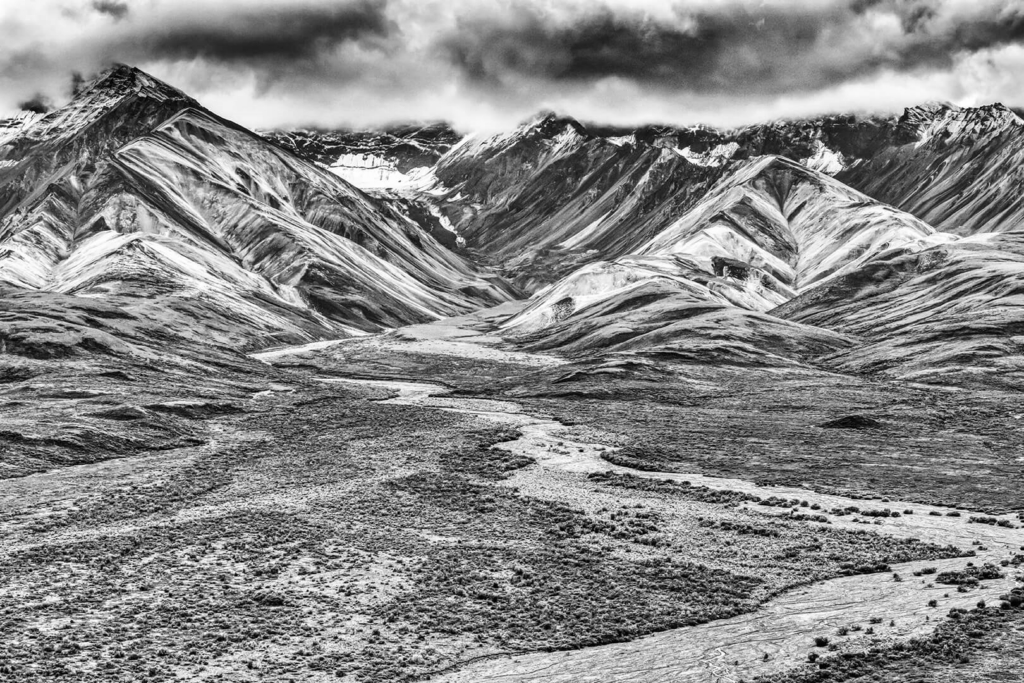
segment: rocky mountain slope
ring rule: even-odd
[[[756,342],[764,325],[813,340],[790,360],[855,353],[862,336],[849,322],[817,321],[796,302],[814,300],[813,288],[867,276],[877,266],[943,245],[958,254],[957,235],[1013,230],[1023,206],[1014,160],[1024,142],[1022,120],[1001,105],[972,109],[933,104],[908,110],[900,117],[837,116],[719,131],[709,127],[612,129],[546,113],[503,135],[462,138],[445,125],[401,127],[369,133],[306,131],[251,133],[205,110],[194,99],[132,68],[118,67],[84,90],[68,106],[50,114],[27,114],[0,126],[0,281],[18,288],[103,298],[161,328],[162,318],[176,319],[188,337],[237,347],[366,333],[501,303],[517,293],[485,270],[494,266],[534,299],[503,326],[506,335],[535,347],[571,351],[680,349],[675,339],[703,337],[731,327],[768,355],[787,345]],[[990,249],[1009,249],[1013,261],[1013,241],[988,239]],[[761,317],[773,310],[787,313],[767,322]],[[793,323],[817,325],[817,331],[787,327]]]
[[[908,379],[963,385],[1020,387],[1024,374],[1024,231],[978,235],[915,253],[893,252],[792,300],[771,312],[775,316],[856,337],[858,344],[829,358],[829,364],[845,372],[882,373]]]
[[[528,307],[504,325],[509,334],[526,336],[534,348],[560,348],[573,352],[598,349],[672,352],[694,357],[694,345],[718,340],[721,346],[750,343],[765,353],[792,357],[791,349],[815,349],[813,355],[848,346],[852,342],[825,330],[805,329],[763,314],[804,291],[860,268],[883,254],[912,253],[957,238],[936,231],[912,216],[872,200],[828,176],[782,157],[766,156],[738,164],[697,205],[628,256],[585,266],[535,295]],[[723,355],[715,350],[705,362]]]
[[[1024,220],[1024,120],[1005,106],[997,104],[978,108],[963,108],[947,105],[937,105],[909,109],[900,120],[896,144],[887,145],[839,172],[837,178],[876,198],[910,212],[941,230],[963,235],[985,232],[1005,232],[1019,229]]]
[[[488,139],[468,139],[448,152],[433,170],[444,194],[440,195],[441,208],[470,247],[504,268],[506,274],[527,291],[535,290],[584,263],[624,255],[655,235],[708,190],[720,176],[721,156],[708,155],[706,162],[694,163],[676,150],[637,141],[628,137],[605,137],[593,134],[575,120],[546,115],[508,134]]]
[[[959,236],[1011,232],[1024,226],[1024,184],[1019,177],[1024,124],[1017,114],[999,104],[971,109],[932,103],[889,117],[829,116],[811,120],[766,123],[726,132],[707,127],[615,129],[546,113],[509,132],[491,137],[470,136],[448,148],[429,171],[419,169],[414,183],[365,185],[438,234],[448,227],[478,260],[494,265],[533,297],[526,308],[503,325],[504,334],[535,349],[557,349],[579,356],[597,352],[679,353],[717,337],[724,341],[707,359],[730,356],[724,345],[736,342],[758,351],[735,356],[765,362],[815,362],[846,370],[938,373],[949,378],[950,358],[970,364],[985,354],[1013,358],[1015,314],[1005,311],[988,320],[992,334],[1002,339],[984,353],[963,346],[962,334],[951,330],[926,343],[923,327],[910,324],[861,331],[853,319],[929,320],[928,325],[949,326],[1002,300],[1001,294],[975,292],[975,280],[987,278],[984,261],[1017,262],[1013,237],[959,243]],[[843,283],[875,278],[890,264],[918,258],[916,254],[951,254],[931,277],[959,282],[973,293],[959,302],[945,324],[930,320],[953,289],[923,293],[912,283],[895,289],[876,314],[874,300],[841,305]],[[364,154],[386,156],[391,142],[368,138]],[[815,316],[804,302],[821,300],[828,316]],[[786,330],[763,344],[761,330],[766,326]],[[936,348],[911,360],[919,342]],[[815,343],[780,343],[788,335]],[[808,329],[786,327],[793,322],[815,326]],[[984,258],[977,255],[977,244],[987,244]]]
[[[86,296],[121,297],[128,309],[182,317],[200,334],[242,346],[369,331],[461,312],[507,299],[505,288],[483,277],[393,207],[369,197],[328,172],[203,109],[191,98],[135,69],[120,66],[101,77],[64,108],[8,128],[0,148],[0,281],[14,286]]]

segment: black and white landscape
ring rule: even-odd
[[[1024,7],[1016,0],[741,3],[518,3],[304,2],[140,3],[99,0],[1,11],[0,84],[22,109],[0,121],[0,681],[294,681],[894,683],[1024,681],[1024,124],[1015,58],[1024,67]],[[216,108],[247,74],[263,81],[230,112]]]

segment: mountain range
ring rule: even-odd
[[[530,295],[526,308],[500,325],[504,335],[539,348],[584,352],[679,350],[700,338],[724,332],[772,357],[825,359],[836,367],[930,374],[940,364],[980,364],[988,373],[1017,367],[1020,337],[1017,297],[1019,250],[1012,235],[1024,213],[1024,120],[1001,104],[969,109],[938,103],[908,110],[898,117],[837,116],[719,131],[708,127],[612,129],[546,113],[503,135],[461,137],[443,124],[398,127],[377,132],[303,131],[253,133],[219,117],[185,94],[132,67],[116,67],[83,88],[68,105],[46,114],[26,114],[0,125],[0,282],[13,291],[57,294],[102,301],[143,320],[150,331],[242,349],[362,334],[462,313]],[[49,332],[15,325],[3,331],[7,348],[30,348]],[[85,345],[95,334],[56,315],[53,332]],[[857,318],[898,317],[883,329],[862,330]],[[922,344],[933,350],[923,356],[902,351]]]
[[[1024,620],[1022,501],[1024,419],[1024,120],[1008,107],[926,104],[893,116],[838,115],[720,130],[708,126],[615,128],[545,112],[500,135],[463,134],[440,122],[370,130],[247,130],[136,67],[118,66],[81,85],[67,105],[0,121],[0,582],[0,679],[24,681],[577,681],[748,680],[757,683],[1019,680]]]
[[[208,111],[187,95],[133,67],[118,66],[81,88],[70,104],[48,113],[28,113],[0,124],[0,276],[7,310],[0,334],[6,353],[41,359],[147,346],[165,355],[177,345],[235,353],[284,344],[357,336],[527,299],[496,328],[509,343],[570,355],[643,354],[689,362],[782,363],[946,381],[1001,381],[1020,370],[1022,344],[1020,219],[1024,210],[1024,119],[1000,104],[971,109],[933,103],[890,117],[834,116],[721,131],[709,127],[613,129],[545,113],[502,135],[462,136],[443,124],[372,131],[249,131]],[[81,319],[79,302],[93,302],[109,311]],[[111,329],[111,318],[132,322]]]
[[[422,206],[421,214],[444,218],[476,263],[489,265],[531,298],[525,310],[500,325],[507,338],[538,348],[586,355],[593,352],[672,353],[691,359],[720,358],[726,346],[739,344],[724,356],[814,364],[846,372],[883,372],[902,377],[1001,382],[1021,369],[1020,255],[1015,240],[1024,209],[1024,119],[1000,104],[974,108],[929,103],[890,117],[833,116],[720,131],[709,127],[615,129],[544,113],[513,131],[490,137],[468,136],[433,161],[416,167],[418,156],[396,157],[395,146],[360,150],[366,159],[379,159],[402,171],[367,188],[377,196]],[[693,349],[717,347],[707,358]],[[351,171],[333,166],[343,178]]]

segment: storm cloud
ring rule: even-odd
[[[464,20],[442,43],[447,56],[469,79],[497,85],[512,77],[584,82],[617,76],[651,87],[681,89],[699,93],[726,94],[740,89],[762,93],[796,92],[823,88],[888,69],[903,72],[952,67],[960,54],[999,47],[1024,40],[1024,3],[990,3],[989,12],[961,12],[949,2],[920,0],[914,2],[860,0],[846,4],[824,2],[763,5],[753,8],[726,3],[689,11],[684,4],[676,6],[672,16],[656,20],[641,13],[617,13],[606,5],[560,26],[538,6],[520,5],[504,15],[485,15]]]
[[[135,47],[149,58],[178,60],[205,59],[221,62],[283,60],[286,66],[290,61],[317,58],[328,54],[342,43],[369,38],[386,38],[389,30],[385,3],[377,0],[364,0],[357,2],[305,5],[294,3],[263,7],[255,11],[244,8],[240,11],[220,14],[201,12],[146,35],[142,35]]]
[[[1024,0],[678,0],[674,2],[553,0],[174,0],[37,0],[31,11],[0,10],[0,106],[10,111],[39,93],[58,102],[70,96],[70,73],[94,73],[114,62],[132,63],[186,90],[212,108],[251,127],[373,125],[401,119],[448,119],[463,128],[503,128],[541,109],[554,109],[580,118],[621,124],[646,122],[739,124],[766,118],[809,115],[835,110],[890,111],[927,99],[976,104],[997,100],[1021,107],[1024,98]]]
[[[23,111],[35,113],[46,113],[52,109],[52,103],[45,96],[37,94],[33,97],[18,104],[19,109]]]
[[[123,19],[128,13],[129,9],[127,3],[121,0],[93,0],[92,5],[93,9],[102,14],[106,14],[116,19]]]

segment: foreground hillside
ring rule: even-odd
[[[6,613],[0,670],[20,680],[401,680],[450,675],[456,680],[489,680],[532,669],[534,659],[479,659],[509,653],[572,649],[585,659],[559,657],[551,675],[567,681],[609,670],[607,661],[643,661],[656,652],[676,652],[665,665],[744,675],[804,669],[816,637],[828,637],[842,652],[891,647],[927,632],[950,608],[969,609],[1013,590],[1014,565],[992,572],[966,592],[912,578],[919,571],[956,572],[1012,560],[1023,541],[1016,516],[1003,513],[1019,504],[1015,433],[1000,422],[1002,411],[1023,411],[1018,394],[1003,392],[966,399],[942,391],[846,380],[829,374],[648,367],[649,374],[605,372],[546,356],[502,349],[480,318],[340,342],[328,348],[269,352],[261,358],[280,367],[250,368],[248,396],[237,386],[231,412],[177,417],[201,423],[196,443],[0,482],[4,503],[0,591],[18,604]],[[98,384],[95,392],[34,400],[37,411],[63,404],[95,421],[138,420],[155,409],[140,395]],[[1012,610],[957,650],[967,656],[998,644],[1024,613]],[[831,602],[860,594],[863,612],[847,612],[840,623],[861,628],[840,635]],[[752,649],[737,636],[751,616],[773,636]],[[678,641],[728,653],[727,663],[681,648]],[[126,404],[117,417],[99,413],[114,398]],[[978,524],[975,514],[1006,525]]]

